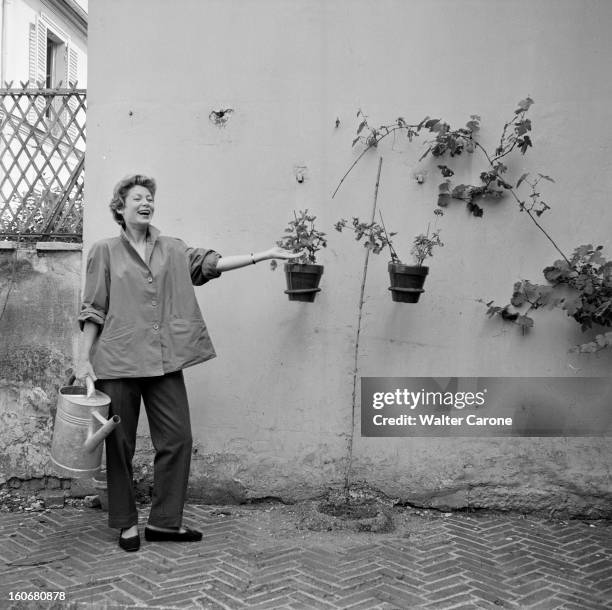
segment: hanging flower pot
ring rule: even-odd
[[[429,267],[425,266],[413,266],[397,263],[389,262],[388,267],[391,285],[389,288],[392,294],[392,299],[394,302],[417,303],[422,292],[424,292],[423,286],[427,275],[429,271]]]
[[[439,238],[439,229],[430,234],[429,224],[425,234],[419,234],[414,238],[411,254],[417,265],[406,265],[402,263],[394,248],[390,238],[396,235],[395,231],[388,234],[383,222],[380,212],[381,224],[374,222],[362,222],[355,216],[352,221],[352,227],[356,235],[356,239],[365,241],[364,246],[377,255],[386,247],[390,249],[391,259],[388,265],[391,284],[392,299],[394,302],[417,303],[420,295],[424,291],[423,286],[430,268],[422,264],[425,259],[432,256],[434,247],[444,245]],[[349,225],[344,218],[335,224],[335,229],[340,232]],[[441,215],[435,211],[437,216]]]
[[[323,265],[313,264],[287,263],[284,266],[287,288],[284,293],[288,295],[290,301],[314,302],[316,293],[320,291],[319,285],[320,279],[324,269]]]
[[[319,250],[327,246],[326,234],[315,228],[316,216],[309,214],[308,210],[299,211],[299,215],[294,212],[294,219],[289,222],[282,239],[277,241],[277,245],[287,250],[302,254],[284,265],[287,288],[284,293],[288,295],[290,301],[314,302],[316,293],[320,291],[319,284],[324,267],[316,263],[316,255]],[[271,265],[274,270],[276,265]]]

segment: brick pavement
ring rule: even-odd
[[[185,522],[204,531],[203,543],[145,543],[137,553],[125,553],[116,544],[117,531],[106,528],[106,514],[98,509],[65,508],[40,513],[0,513],[0,608],[115,608],[346,609],[557,608],[582,610],[612,608],[612,524],[604,522],[552,521],[528,516],[469,513],[443,513],[394,508],[395,531],[387,534],[337,532],[311,532],[300,528],[296,507],[271,504],[239,507],[187,506]],[[10,592],[55,592],[65,592],[66,601],[31,603],[10,600]],[[141,512],[141,522],[146,521],[146,509]]]

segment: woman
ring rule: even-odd
[[[117,183],[110,205],[114,218],[122,227],[120,236],[95,242],[88,255],[85,286],[79,322],[83,334],[82,353],[76,372],[79,378],[91,377],[98,389],[111,397],[110,415],[120,415],[122,424],[106,439],[109,526],[120,529],[119,546],[127,551],[137,551],[140,545],[132,468],[141,398],[145,406],[155,453],[152,504],[144,536],[149,541],[201,541],[202,533],[181,525],[188,480],[192,443],[189,410],[182,369],[213,358],[215,353],[195,297],[193,285],[201,285],[227,271],[270,259],[289,259],[301,256],[276,247],[259,253],[223,257],[213,250],[187,247],[181,240],[161,235],[151,223],[154,212],[155,180],[141,175],[132,175]]]

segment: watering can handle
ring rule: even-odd
[[[87,390],[86,398],[92,397],[95,392],[95,387],[93,379],[88,375],[85,378]],[[67,385],[71,385],[76,381],[76,377],[73,373],[68,380]]]

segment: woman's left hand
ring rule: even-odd
[[[305,251],[295,253],[277,246],[270,249],[265,252],[267,259],[276,259],[287,260],[297,258],[305,255]]]

